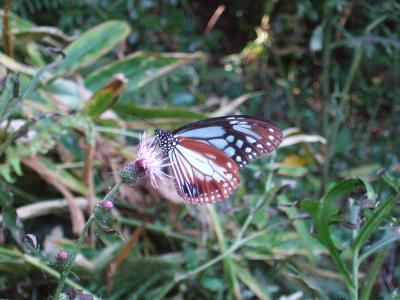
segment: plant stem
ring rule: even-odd
[[[65,268],[61,274],[60,280],[59,280],[56,291],[54,296],[54,300],[58,300],[60,297],[61,292],[65,284],[65,282],[71,270],[74,261],[77,255],[80,250],[89,228],[94,219],[95,215],[93,213],[89,218],[87,222],[85,224],[80,235],[76,248],[71,255],[67,263]]]
[[[358,300],[358,290],[359,268],[359,264],[360,266],[359,257],[359,249],[355,248],[353,252],[352,263],[352,286],[348,286],[349,290],[350,290],[351,298],[353,300]],[[358,226],[358,221],[360,217],[360,210],[361,208],[359,204],[355,202],[354,201],[350,207],[350,220],[353,225],[354,225],[355,229],[352,230],[353,241],[354,240],[355,240],[357,236],[359,231]]]
[[[229,296],[234,296],[235,299],[240,299],[240,289],[236,275],[235,269],[232,260],[231,256],[226,256],[223,260],[223,264],[225,276],[228,282],[229,292]],[[213,206],[207,206],[209,214],[210,214],[211,218],[217,238],[220,251],[222,253],[226,252],[226,246],[225,237],[218,216],[217,212]]]
[[[55,292],[53,300],[58,300],[59,298],[68,276],[71,271],[73,263],[77,255],[81,248],[87,233],[89,229],[91,224],[95,219],[95,215],[93,212],[85,224],[80,234],[75,250],[71,254],[62,273]],[[122,181],[118,181],[110,191],[103,199],[106,200],[112,198],[114,194],[118,191],[122,184]]]
[[[323,135],[329,140],[329,113],[330,91],[330,72],[331,54],[332,48],[331,50],[332,20],[332,9],[329,5],[327,0],[324,5],[323,22],[323,28],[324,32],[323,37],[323,56],[322,69],[322,96],[323,110],[322,114],[323,120],[322,119],[323,127]],[[321,196],[325,193],[326,189],[329,179],[329,172],[330,162],[326,159],[323,168],[323,178],[321,188]],[[326,144],[325,151],[327,153],[329,153],[330,142]]]
[[[354,300],[358,300],[358,277],[359,277],[358,273],[359,268],[358,253],[354,253],[353,257],[352,268],[352,277],[353,285],[351,289],[351,299]]]
[[[39,269],[53,277],[59,279],[61,276],[59,272],[48,265],[38,258],[28,254],[24,254],[14,249],[9,249],[0,247],[0,254],[19,259],[23,259],[29,264]],[[70,279],[66,279],[65,283],[71,287],[77,290],[81,290],[85,293],[90,294],[93,298],[95,300],[99,299],[89,291],[77,283]]]
[[[271,169],[270,171],[265,185],[265,189],[264,193],[259,199],[254,208],[249,214],[246,219],[243,225],[238,234],[235,242],[241,240],[245,233],[247,229],[251,223],[259,209],[263,206],[268,198],[269,193],[271,188],[273,171]],[[274,155],[271,159],[270,163],[273,164],[275,156]]]

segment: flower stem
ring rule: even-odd
[[[93,212],[85,224],[81,232],[75,249],[72,253],[66,264],[65,269],[61,272],[61,276],[56,289],[53,299],[58,300],[60,297],[61,292],[64,286],[68,276],[71,271],[73,263],[77,255],[81,248],[87,233],[89,229],[91,224],[95,219],[95,215]],[[112,198],[114,194],[118,191],[122,184],[122,181],[118,181],[110,191],[104,198],[106,200]]]

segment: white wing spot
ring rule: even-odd
[[[269,132],[273,133],[274,131],[274,129],[273,128],[269,128]]]
[[[268,144],[266,145],[271,146],[271,143],[269,142],[266,143]]]
[[[231,162],[228,162],[227,165],[229,168],[232,168],[232,166]]]
[[[263,149],[262,148],[264,147],[260,144],[257,144],[257,148]]]
[[[236,159],[237,162],[241,162],[242,160],[240,156],[237,156]]]
[[[248,153],[252,152],[251,151],[251,148],[247,147],[246,149],[245,147],[245,152]]]
[[[274,140],[274,137],[271,135],[269,135],[269,139],[272,140]]]
[[[234,140],[234,136],[232,135],[230,135],[225,139],[229,142],[233,142]]]
[[[250,154],[248,155],[249,159],[252,159],[254,157]]]
[[[238,148],[242,148],[243,144],[243,140],[240,140],[240,139],[236,141],[236,145]]]
[[[240,121],[235,120],[233,121],[228,122],[233,125],[234,124],[238,123]]]
[[[250,143],[254,143],[257,141],[255,139],[249,136],[246,136],[246,140]]]
[[[235,149],[233,147],[229,147],[224,150],[224,151],[228,156],[232,157],[235,153]]]

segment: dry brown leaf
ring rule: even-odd
[[[41,163],[36,157],[22,157],[21,160],[24,164],[36,172],[39,176],[52,185],[61,193],[68,202],[68,205],[71,217],[72,227],[72,231],[74,235],[79,235],[82,230],[84,226],[85,221],[83,213],[77,202],[75,198],[69,190],[61,181],[58,177],[48,170],[46,166]]]

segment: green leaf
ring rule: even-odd
[[[371,299],[370,296],[373,287],[377,277],[381,270],[382,266],[385,261],[386,254],[384,250],[378,254],[372,263],[368,267],[367,277],[365,278],[363,287],[361,290],[361,294],[360,299],[362,300],[366,300]]]
[[[97,90],[106,84],[114,74],[121,73],[126,77],[129,82],[126,93],[133,93],[147,84],[164,76],[170,73],[176,69],[199,58],[199,55],[169,54],[161,54],[142,52],[138,52],[124,59],[108,65],[88,75],[85,81],[86,87],[93,91]]]
[[[15,181],[11,175],[11,170],[10,165],[6,163],[7,164],[0,164],[0,176],[2,176],[7,182],[12,183]]]
[[[74,191],[78,192],[84,195],[88,194],[87,193],[87,188],[83,182],[79,179],[75,177],[69,172],[64,169],[59,168],[55,163],[50,160],[45,158],[41,158],[39,162],[46,166],[47,170],[62,181],[65,185]]]
[[[368,197],[375,202],[376,196],[370,184],[361,178],[355,178],[353,179],[347,179],[340,182],[330,189],[326,195],[321,199],[318,211],[315,220],[315,224],[317,231],[317,238],[328,250],[335,264],[346,281],[348,286],[353,286],[352,281],[348,270],[341,258],[339,249],[335,245],[330,232],[330,227],[333,215],[336,210],[335,206],[338,199],[351,191],[360,184],[364,184],[367,190]]]
[[[21,176],[22,174],[21,164],[18,153],[13,148],[9,147],[6,152],[7,158],[7,160],[17,174],[17,175]]]
[[[249,271],[248,269],[236,263],[235,264],[235,271],[237,274],[240,280],[259,298],[257,299],[267,300],[271,299],[267,292],[266,292],[262,286],[257,280]]]
[[[1,52],[0,53],[0,65],[2,65],[8,69],[12,71],[17,73],[21,73],[26,75],[33,76],[37,73],[37,69],[31,67],[23,64],[15,60],[11,57]]]
[[[11,103],[14,97],[13,93],[16,85],[17,84],[16,79],[17,78],[15,75],[11,75],[6,78],[6,80],[0,98],[0,123],[1,123],[10,115],[12,110]]]
[[[113,104],[117,101],[118,97],[125,88],[127,83],[127,81],[123,74],[114,75],[111,82],[94,93],[87,103],[84,110],[87,115],[93,119],[98,117],[104,112],[108,109],[113,106]]]
[[[292,206],[293,207],[282,207],[282,209],[292,221],[293,224],[299,236],[303,243],[304,247],[306,250],[308,259],[312,265],[316,265],[315,257],[313,251],[312,241],[313,237],[310,234],[305,221],[299,218],[300,216],[298,211],[296,207]],[[278,203],[283,205],[289,202],[287,197],[284,193],[278,196]]]
[[[208,276],[206,276],[201,279],[200,283],[203,287],[212,291],[218,291],[222,289],[224,284],[222,282],[220,278]]]
[[[9,11],[8,13],[9,21],[9,25],[12,30],[24,30],[32,28],[36,25],[35,24],[28,20],[20,17],[17,15]],[[0,40],[2,37],[3,27],[3,22],[0,22]],[[4,14],[4,10],[0,9],[0,18],[2,21]]]
[[[398,194],[400,193],[400,182],[390,175],[384,170],[383,169],[383,174],[381,175],[381,179],[389,186]]]
[[[300,205],[300,209],[311,216],[311,218],[315,220],[316,219],[319,208],[320,202],[313,200],[309,199],[305,199],[301,201]]]
[[[373,213],[369,218],[363,225],[356,237],[354,241],[353,248],[355,253],[358,253],[362,247],[368,239],[371,234],[374,233],[380,224],[387,216],[393,209],[396,203],[396,196],[393,196],[387,199],[376,208]]]
[[[137,115],[142,118],[149,119],[161,118],[163,119],[167,118],[176,119],[180,119],[180,122],[203,119],[206,117],[205,115],[198,113],[182,109],[168,108],[142,108],[129,104],[121,103],[117,103],[113,108],[116,113],[122,118],[127,120],[131,120]],[[171,123],[169,120],[165,123]]]
[[[13,201],[12,194],[8,192],[6,187],[4,183],[0,179],[0,206],[3,206],[2,213],[3,221],[5,228],[9,231],[16,242],[19,244],[23,233],[22,225],[17,222],[17,215],[15,210],[12,205]]]
[[[79,69],[87,66],[93,63],[116,46],[116,45],[127,37],[131,31],[129,26],[126,22],[112,20],[103,23],[92,28],[84,33],[76,40],[67,47],[64,52],[66,56],[64,62],[55,70],[55,74],[58,75],[65,73],[71,73]]]

